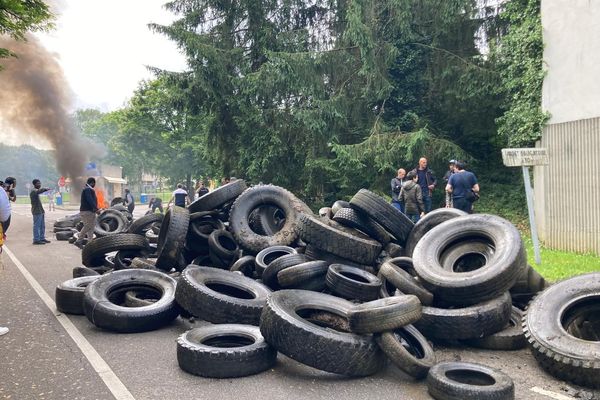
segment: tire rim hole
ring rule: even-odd
[[[231,335],[218,336],[205,339],[201,343],[207,346],[219,348],[230,348],[243,347],[251,345],[255,343],[253,339],[243,336],[234,335],[230,334]]]
[[[364,277],[358,274],[352,272],[346,271],[340,271],[339,274],[347,278],[358,282],[367,284],[371,282],[370,281]]]
[[[485,255],[480,253],[467,253],[458,258],[454,264],[452,269],[454,272],[461,273],[474,271],[479,269],[486,265],[487,259]]]
[[[393,332],[396,338],[405,349],[414,357],[418,359],[423,359],[425,356],[425,350],[416,338],[404,329]]]
[[[350,332],[348,319],[344,316],[326,310],[311,308],[310,308],[296,310],[296,314],[300,317],[309,322],[320,327],[334,330],[340,332],[348,333]]]
[[[265,255],[264,260],[265,265],[268,265],[275,260],[283,256],[290,254],[289,252],[281,251],[274,251]]]
[[[472,370],[468,370],[456,369],[456,370],[445,371],[445,376],[449,379],[457,382],[475,386],[491,386],[496,383],[495,379],[491,376],[485,373],[478,371]]]
[[[566,332],[572,336],[585,341],[600,342],[600,296],[591,296],[576,302],[567,308],[564,312],[561,319],[561,323]]]
[[[226,236],[219,236],[218,241],[220,245],[224,248],[229,251],[233,251],[237,250],[237,244],[230,238]]]
[[[255,298],[255,296],[252,292],[236,287],[226,284],[211,282],[213,283],[206,283],[206,286],[210,289],[221,294],[236,298],[249,300]]]
[[[152,298],[156,298],[158,302],[158,300],[162,298],[163,294],[162,290],[149,285],[144,285],[137,282],[134,284],[126,284],[114,287],[107,292],[107,297],[110,302],[117,305],[121,306],[125,306],[126,302],[126,293],[130,291],[148,293],[152,293]]]

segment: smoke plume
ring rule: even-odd
[[[13,128],[20,135],[28,135],[46,139],[55,148],[57,168],[62,175],[70,177],[74,182],[83,175],[85,165],[88,160],[89,143],[81,138],[77,129],[69,116],[69,109],[72,103],[72,96],[61,67],[57,61],[55,56],[44,48],[36,37],[28,34],[26,42],[17,41],[4,37],[0,37],[0,48],[7,48],[18,56],[15,58],[1,59],[0,63],[4,68],[0,73],[0,121]]]

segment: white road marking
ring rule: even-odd
[[[532,387],[530,390],[539,394],[541,394],[554,399],[557,400],[576,400],[575,398],[565,395],[542,389],[543,388],[536,387]]]
[[[14,263],[31,286],[41,299],[51,311],[88,360],[93,368],[104,382],[116,400],[136,400],[133,396],[122,382],[98,353],[77,328],[73,324],[67,316],[58,312],[54,301],[45,291],[37,281],[9,249],[6,245],[2,248]]]

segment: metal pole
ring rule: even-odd
[[[526,195],[531,232],[534,251],[535,261],[537,265],[541,264],[540,248],[534,214],[533,201],[533,194],[531,186],[529,171],[529,166],[522,166],[523,175]]]

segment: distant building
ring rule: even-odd
[[[98,175],[94,176],[96,178],[97,186],[104,191],[105,197],[109,203],[113,198],[123,196],[125,185],[127,184],[127,180],[123,178],[122,167],[105,164],[99,164],[96,166]]]
[[[551,247],[568,250],[600,253],[600,207],[598,203],[600,196],[600,82],[598,70],[600,63],[600,2],[585,0],[542,0],[542,20],[544,43],[544,60],[547,71],[543,86],[542,107],[552,115],[537,146],[548,148],[550,166],[536,167],[534,172],[536,216],[541,240]]]

